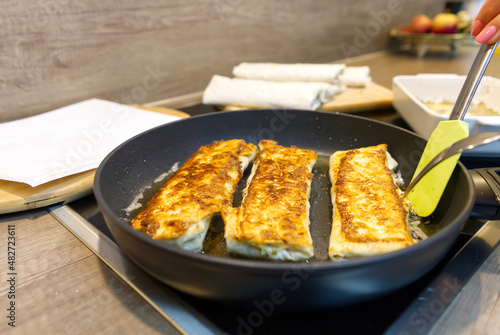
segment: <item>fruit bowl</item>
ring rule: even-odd
[[[411,33],[407,27],[399,27],[397,28],[393,28],[390,33],[392,37],[407,43],[411,44],[413,50],[419,47],[418,54],[419,57],[423,57],[428,49],[429,45],[449,45],[452,52],[455,52],[459,44],[467,40],[473,39],[469,31],[446,34],[428,33]]]
[[[412,43],[421,43],[444,44],[448,44],[469,39],[472,39],[470,32],[460,32],[447,34],[427,33],[412,33],[405,27],[401,27],[397,28],[393,28],[391,31],[391,36],[401,40],[405,42]]]
[[[470,15],[465,11],[461,11],[456,14],[445,12],[439,13],[431,19],[426,14],[419,14],[413,17],[410,23],[406,26],[391,29],[391,36],[404,42],[409,43],[414,51],[418,51],[418,56],[421,57],[425,55],[430,45],[446,45],[450,46],[452,52],[456,51],[458,44],[472,38],[470,33],[472,22]]]

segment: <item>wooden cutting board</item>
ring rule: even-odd
[[[96,169],[58,179],[35,187],[22,183],[0,180],[0,214],[16,212],[36,208],[42,207],[57,203],[67,203],[76,200],[92,193],[93,182]],[[135,107],[166,114],[185,118],[190,116],[188,114],[177,110],[161,107],[148,107],[140,105],[132,105]]]
[[[357,112],[387,108],[392,106],[393,96],[393,91],[375,83],[372,82],[364,88],[349,88],[337,95],[330,101],[323,104],[319,109],[323,111],[348,112]]]
[[[367,111],[392,107],[393,95],[393,91],[378,84],[372,82],[364,88],[348,88],[340,94],[334,96],[332,100],[323,104],[318,110],[322,111],[341,112],[351,113],[354,112]],[[248,109],[253,107],[231,106],[222,106],[221,110],[233,110]],[[255,106],[252,108],[259,108],[259,106]]]

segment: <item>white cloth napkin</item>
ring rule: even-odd
[[[34,187],[59,178],[96,168],[109,152],[128,139],[142,132],[157,126],[180,119],[178,117],[152,112],[100,99],[90,99],[35,116],[0,124],[0,179],[25,183]]]
[[[217,75],[214,75],[204,92],[203,97],[203,104],[222,105],[232,105],[254,107],[282,108],[315,110],[324,102],[331,100],[330,97],[341,92],[345,88],[337,85],[321,82],[282,82],[234,78],[230,78]]]
[[[233,68],[233,75],[240,78],[266,80],[275,81],[296,81],[319,82],[337,83],[337,76],[346,68],[346,64],[318,64],[300,63],[292,64],[270,63],[245,63],[245,62],[238,65]]]

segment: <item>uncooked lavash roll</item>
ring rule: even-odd
[[[245,62],[238,65],[233,68],[233,75],[240,78],[279,81],[296,81],[319,82],[337,83],[337,76],[346,68],[346,64],[318,64],[298,63],[294,64],[260,63],[245,63]]]
[[[239,78],[278,81],[294,81],[317,82],[326,82],[349,87],[366,87],[372,80],[370,76],[370,66],[347,66],[344,64],[305,64],[301,63],[293,64],[261,63],[241,63],[233,68],[233,75]]]
[[[222,77],[224,76],[214,75],[204,92],[203,99],[203,104],[222,105],[232,105],[250,107],[279,108],[316,110],[323,103],[329,101],[331,96],[339,93],[344,89],[340,86],[326,83],[310,82],[278,82]]]
[[[338,78],[338,82],[342,85],[349,87],[365,87],[373,80],[370,76],[370,70],[369,66],[360,66],[356,67],[347,67],[339,74]]]

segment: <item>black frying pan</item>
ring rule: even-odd
[[[327,261],[327,250],[332,212],[329,193],[331,185],[327,176],[329,155],[338,150],[387,143],[389,151],[399,163],[404,180],[409,182],[426,142],[414,133],[386,124],[351,115],[295,110],[246,110],[211,114],[189,118],[147,131],[124,143],[108,155],[97,170],[94,187],[95,195],[109,228],[117,242],[130,258],[146,271],[161,281],[181,291],[200,297],[230,302],[268,301],[294,308],[343,306],[367,300],[396,290],[420,278],[440,261],[455,241],[469,216],[475,197],[473,182],[464,166],[459,163],[453,174],[437,209],[424,228],[430,235],[428,239],[405,249],[378,256],[338,263]],[[308,262],[297,263],[242,259],[224,255],[222,236],[223,227],[219,219],[214,221],[207,237],[210,242],[205,253],[193,253],[156,241],[129,227],[128,222],[137,211],[130,213],[125,210],[141,192],[149,188],[143,200],[143,205],[162,184],[153,182],[178,162],[182,163],[201,146],[217,140],[240,138],[255,144],[262,139],[273,139],[285,146],[295,145],[302,148],[317,150],[319,157],[316,166],[311,195],[311,231],[315,245],[315,258]]]

